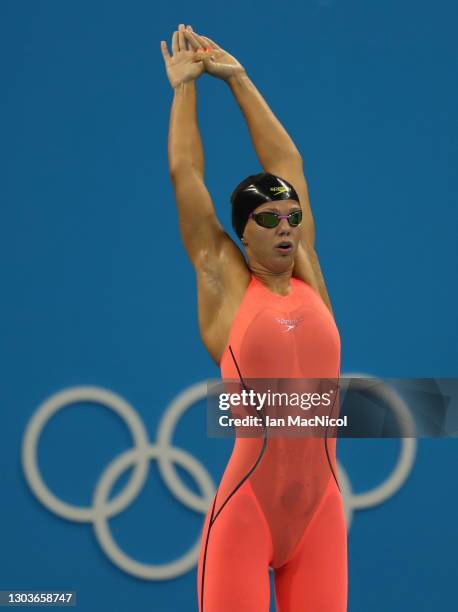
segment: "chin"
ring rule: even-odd
[[[282,256],[278,256],[269,260],[269,262],[266,262],[266,268],[272,272],[276,274],[283,273],[287,271],[292,269],[294,262],[294,258],[290,255],[284,255]]]

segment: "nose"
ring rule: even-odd
[[[278,226],[277,227],[278,234],[281,236],[288,235],[290,235],[291,231],[291,227],[288,221],[289,220],[285,218],[281,219]]]

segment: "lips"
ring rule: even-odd
[[[293,247],[293,243],[290,241],[284,241],[277,243],[274,248],[279,251],[282,252],[287,253],[291,251]]]

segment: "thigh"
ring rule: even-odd
[[[347,533],[342,498],[333,478],[325,494],[290,561],[275,571],[275,595],[277,612],[347,612]]]
[[[248,480],[247,480],[228,501],[211,525],[210,520],[213,503],[205,519],[198,569],[198,592],[199,612],[268,612],[270,599],[269,564],[272,551],[269,531]],[[221,507],[221,499],[216,504]]]

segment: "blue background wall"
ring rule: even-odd
[[[342,373],[358,372],[391,377],[457,377],[457,155],[456,4],[389,0],[385,3],[332,0],[212,3],[93,2],[28,1],[0,3],[0,52],[2,92],[0,101],[1,207],[0,392],[2,411],[0,434],[0,589],[76,590],[81,610],[196,610],[196,568],[171,580],[153,581],[133,577],[112,563],[100,548],[90,524],[66,521],[47,510],[28,487],[20,461],[24,430],[42,402],[58,391],[86,384],[108,389],[127,400],[141,417],[152,441],[167,405],[189,385],[219,375],[198,336],[194,272],[181,245],[167,163],[167,128],[172,95],[158,44],[184,21],[237,56],[295,141],[303,156],[317,231],[317,249],[342,340]],[[458,453],[456,441],[420,440],[412,472],[401,489],[381,505],[354,513],[349,534],[349,612],[451,609],[456,605],[457,491],[455,469]],[[124,422],[104,407],[82,402],[58,413],[47,425],[38,445],[39,466],[49,488],[66,502],[89,507],[95,486],[106,465],[132,444]],[[128,508],[110,520],[110,528],[121,549],[145,564],[164,564],[183,554],[198,538],[203,516],[184,507],[165,486],[154,461],[142,492]],[[227,85],[204,74],[198,84],[199,117],[206,158],[206,181],[222,221],[229,230],[229,194],[242,177],[260,170],[243,119]],[[356,492],[368,490],[386,477],[395,463],[399,441],[345,441],[339,446],[339,458]],[[230,443],[207,438],[202,402],[185,413],[174,435],[174,444],[198,458],[217,483],[230,451]],[[181,478],[198,491],[184,469]]]

